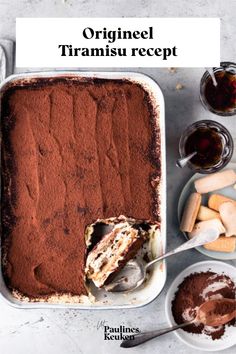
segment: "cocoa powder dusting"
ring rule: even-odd
[[[58,80],[39,79],[34,82],[15,85],[6,91],[2,100],[2,168],[2,216],[3,234],[2,238],[5,281],[10,289],[15,289],[32,299],[57,293],[81,295],[86,293],[84,281],[85,248],[84,235],[85,227],[97,219],[117,216],[121,214],[139,219],[150,219],[154,221],[158,219],[158,195],[150,183],[152,176],[160,176],[159,148],[159,133],[149,96],[141,86],[127,81],[111,80],[71,80],[67,78]]]
[[[209,271],[207,272],[194,273],[185,278],[179,286],[172,303],[172,311],[175,322],[179,324],[193,320],[196,316],[197,310],[200,305],[206,301],[216,299],[226,298],[235,299],[236,291],[235,284],[227,275],[214,273],[214,272]],[[225,326],[211,327],[210,329],[208,325],[206,328],[203,324],[192,324],[182,329],[187,332],[200,334],[203,333],[210,336],[213,340],[221,338],[225,331]],[[218,311],[219,314],[230,312],[228,308],[221,307]],[[235,325],[235,320],[233,320],[226,325]]]
[[[224,315],[230,313],[231,313],[236,310],[236,305],[233,303],[222,303],[224,304],[217,303],[214,310],[214,314],[219,315]]]

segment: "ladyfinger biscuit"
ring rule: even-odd
[[[201,221],[205,221],[213,219],[220,219],[220,214],[217,212],[205,206],[201,205],[198,212],[197,219],[197,220]]]
[[[203,245],[204,248],[211,251],[222,252],[228,252],[226,253],[234,252],[236,247],[236,237],[230,237],[220,236],[218,239],[212,242]]]
[[[227,202],[231,202],[236,204],[236,200],[234,200],[219,194],[213,194],[209,197],[208,202],[208,207],[217,211],[219,211],[219,206],[223,203]]]
[[[194,184],[197,192],[201,194],[210,192],[232,185],[236,182],[236,173],[232,170],[224,170],[226,171],[219,172],[206,176],[195,181]]]
[[[193,229],[195,223],[199,208],[201,204],[201,195],[198,193],[192,193],[189,197],[185,206],[182,218],[181,220],[180,229],[183,232],[191,232]]]
[[[201,232],[213,229],[217,230],[219,233],[219,235],[224,234],[226,230],[225,229],[222,223],[219,219],[210,219],[212,220],[202,221],[201,221],[195,224],[193,230],[188,235],[190,239],[196,236],[197,237]]]
[[[222,203],[219,207],[219,210],[222,221],[226,229],[225,236],[229,237],[230,236],[236,236],[236,203],[228,202],[224,202],[226,203]]]

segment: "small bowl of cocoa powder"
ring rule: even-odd
[[[201,304],[209,300],[227,298],[236,299],[236,268],[224,262],[212,261],[204,261],[192,265],[179,274],[170,287],[167,293],[165,305],[165,312],[170,326],[191,321],[196,317],[197,310]],[[204,351],[216,351],[228,348],[236,344],[236,321],[234,320],[225,325],[216,327],[205,326],[202,324],[192,324],[184,328],[174,332],[178,338],[191,347]]]

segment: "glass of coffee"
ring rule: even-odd
[[[215,172],[225,167],[232,157],[234,146],[232,137],[228,130],[220,123],[210,120],[203,120],[192,124],[184,131],[180,139],[179,148],[180,156],[182,158],[194,152],[197,152],[188,163],[189,167],[197,172],[205,174]]]
[[[221,66],[217,68],[213,68],[213,72],[216,80],[217,85],[215,85],[208,71],[205,72],[201,80],[200,87],[200,98],[203,105],[206,109],[218,115],[225,116],[230,116],[236,114],[236,64],[231,62],[221,62]]]

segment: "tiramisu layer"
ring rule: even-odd
[[[101,239],[88,254],[86,262],[86,274],[87,278],[92,280],[97,287],[102,287],[112,281],[116,274],[124,267],[127,262],[135,256],[143,244],[148,239],[149,235],[148,232],[152,226],[147,223],[121,217],[120,218],[108,220],[104,220],[105,225],[112,225],[112,230],[102,237]],[[96,227],[96,222],[94,228]]]
[[[7,89],[3,96],[2,103],[2,222],[3,267],[5,280],[9,288],[33,299],[54,294],[66,294],[79,295],[86,294],[84,275],[86,248],[84,236],[86,226],[98,219],[122,214],[139,219],[158,220],[158,194],[156,190],[159,173],[158,129],[150,98],[145,90],[137,84],[126,81],[110,80],[74,80],[66,78],[60,80],[39,79],[26,83],[19,82]]]

